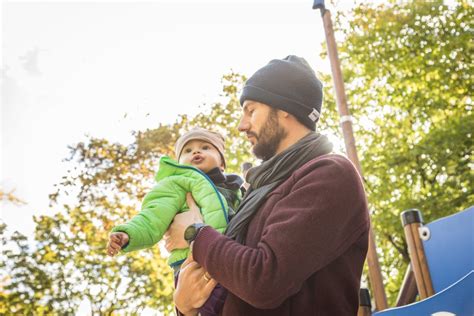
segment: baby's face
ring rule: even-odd
[[[206,173],[215,168],[220,167],[223,171],[223,164],[218,150],[211,144],[205,141],[197,140],[192,140],[186,143],[181,152],[179,163],[184,164],[189,164],[197,168]]]

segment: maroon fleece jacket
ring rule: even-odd
[[[369,222],[367,204],[361,179],[353,164],[344,156],[329,154],[314,159],[299,168],[285,181],[267,196],[267,200],[255,214],[250,223],[246,238],[246,245],[242,245],[208,227],[202,229],[196,238],[193,248],[193,258],[208,271],[210,275],[229,291],[221,315],[357,315],[360,279],[368,245]]]

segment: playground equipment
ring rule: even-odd
[[[408,274],[412,273],[416,282],[416,289],[421,301],[408,305],[389,309],[373,314],[382,316],[399,315],[431,315],[441,312],[450,313],[454,315],[474,315],[474,206],[463,211],[437,220],[423,226],[421,212],[413,209],[402,212],[402,220],[409,251],[411,263]],[[405,287],[410,285],[405,284],[400,291],[403,292]],[[409,303],[413,302],[415,297],[411,297]]]
[[[320,9],[324,25],[329,58],[330,59],[332,75],[336,93],[336,98],[338,109],[340,116],[340,122],[344,138],[346,151],[349,158],[353,163],[362,177],[362,172],[356,149],[352,125],[352,118],[348,107],[342,75],[332,23],[330,12],[325,7],[324,0],[314,0],[313,9]],[[382,310],[387,308],[387,301],[382,278],[380,266],[377,255],[374,235],[372,229],[369,230],[369,243],[367,260],[369,271],[369,277],[372,287],[375,301],[376,309]]]

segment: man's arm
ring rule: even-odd
[[[274,203],[274,207],[265,221],[262,237],[255,248],[242,245],[208,227],[201,230],[194,243],[193,253],[195,260],[207,270],[209,274],[231,292],[255,307],[264,309],[277,307],[287,298],[299,291],[303,282],[316,272],[346,251],[358,237],[368,230],[368,223],[365,197],[359,176],[351,164],[342,160],[325,159],[314,163],[299,177],[293,174],[290,192],[284,192],[280,195],[273,194],[265,204]]]

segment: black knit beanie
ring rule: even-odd
[[[290,55],[283,59],[277,59],[271,60],[268,64],[257,71],[247,80],[240,98],[241,105],[247,100],[256,101],[280,109],[293,115],[303,124],[314,131],[315,129],[315,124],[318,120],[321,112],[322,98],[323,94],[322,89],[322,84],[316,76],[314,72],[305,59],[294,55]]]

